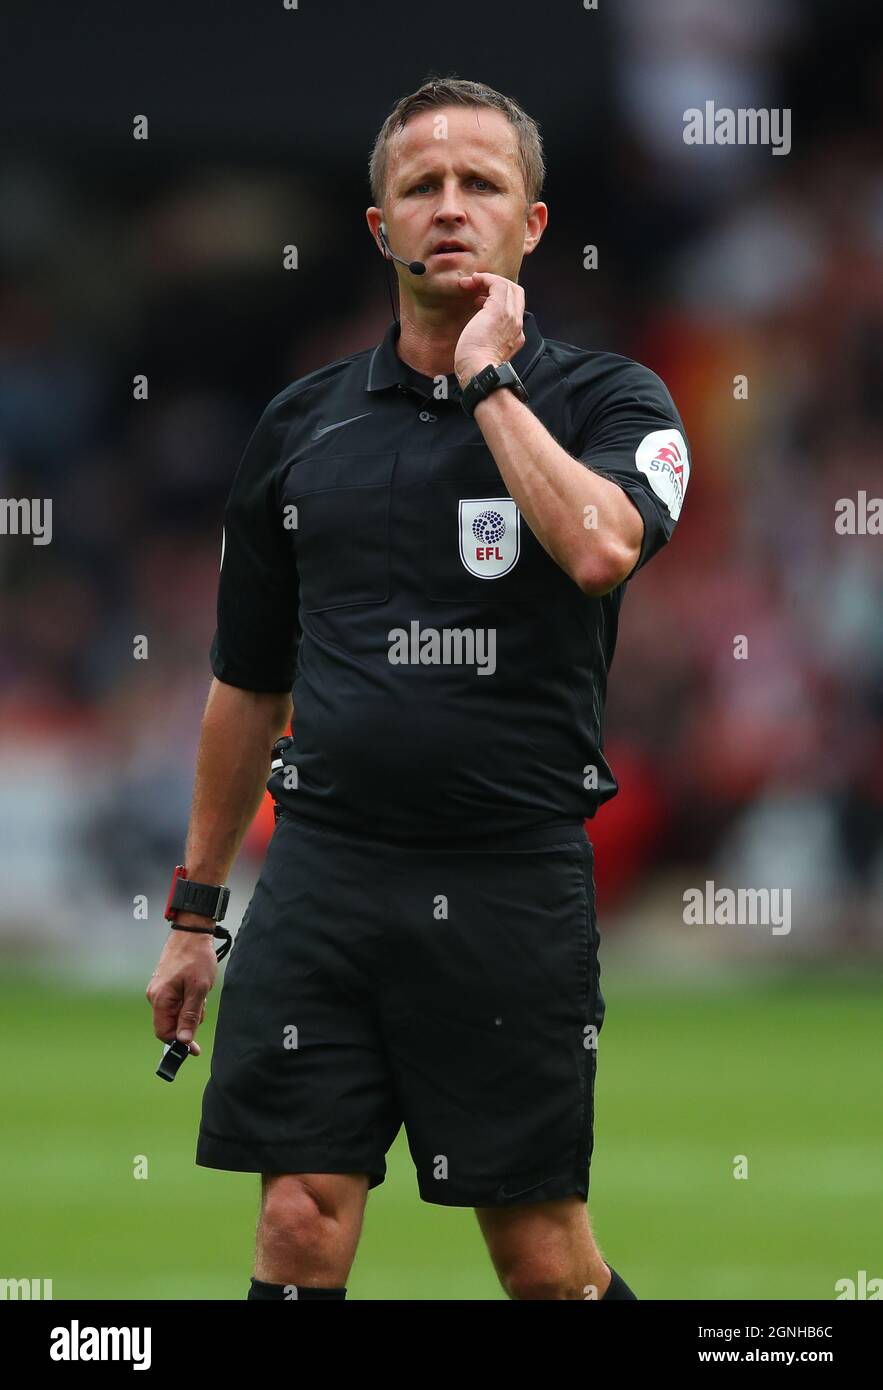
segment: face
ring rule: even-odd
[[[369,208],[367,217],[373,233],[383,220],[391,249],[406,260],[419,259],[426,263],[426,274],[417,278],[395,263],[403,289],[420,298],[462,297],[457,278],[480,269],[516,281],[524,254],[530,254],[540,240],[548,212],[542,202],[527,206],[516,132],[503,113],[493,109],[455,106],[428,110],[412,117],[390,145],[385,209]],[[435,250],[446,239],[459,242],[463,250]]]

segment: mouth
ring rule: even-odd
[[[444,240],[437,244],[432,253],[432,257],[449,257],[459,255],[466,254],[468,249],[460,242],[456,240]]]

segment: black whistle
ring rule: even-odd
[[[175,1078],[179,1069],[183,1062],[191,1053],[187,1042],[176,1040],[167,1045],[156,1072],[157,1076],[171,1083]]]

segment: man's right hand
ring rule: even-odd
[[[202,1049],[194,1040],[197,1028],[205,1016],[205,999],[214,984],[218,966],[213,935],[171,930],[146,991],[146,997],[152,1006],[155,1037],[165,1042],[186,1041],[192,1054],[199,1055]],[[179,913],[178,920],[181,925],[213,926],[211,919],[193,913]]]

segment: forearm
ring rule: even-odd
[[[292,700],[288,694],[264,694],[240,689],[213,679],[203,718],[196,763],[193,802],[185,852],[189,877],[207,883],[224,884],[262,799],[270,769],[271,745],[286,729],[292,714]]]
[[[474,417],[492,453],[502,477],[528,526],[556,563],[588,594],[598,595],[608,592],[630,573],[639,557],[643,536],[643,518],[623,490],[569,455],[555,440],[529,408],[507,389],[498,389],[475,407]]]

